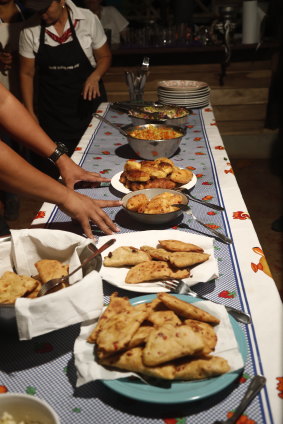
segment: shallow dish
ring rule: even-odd
[[[154,123],[158,123],[167,125],[180,126],[185,126],[188,122],[188,117],[191,113],[189,109],[176,107],[175,105],[169,106],[164,107],[164,105],[151,105],[150,107],[152,108],[154,113],[160,113],[162,117],[158,118],[159,117],[151,117],[149,113],[147,117],[137,116],[140,114],[147,114],[146,108],[150,106],[143,107],[140,112],[136,111],[137,110],[130,111],[129,116],[132,121],[133,125],[140,125]],[[181,115],[183,116],[173,117],[167,116],[171,114],[176,115]]]
[[[210,255],[208,260],[191,268],[190,276],[182,280],[188,285],[191,286],[200,282],[205,283],[218,277],[219,273],[218,262],[215,257],[214,252],[214,238],[195,234],[184,231],[169,229],[163,229],[161,230],[155,229],[153,230],[140,231],[133,233],[121,233],[115,235],[116,241],[115,248],[123,246],[132,246],[136,248],[146,245],[153,247],[157,246],[160,240],[168,240],[172,239],[192,243],[202,248],[204,252]],[[107,267],[103,265],[100,271],[101,278],[114,286],[124,290],[133,291],[137,293],[148,293],[169,292],[159,281],[153,281],[135,284],[129,284],[125,283],[126,276],[130,267]],[[97,247],[101,246],[113,236],[103,236],[99,238]],[[103,258],[115,249],[109,247],[104,253]]]
[[[146,384],[139,380],[135,380],[128,378],[112,380],[101,380],[109,388],[120,394],[139,401],[143,401],[151,403],[170,404],[175,404],[202,400],[219,392],[230,385],[238,378],[242,371],[242,369],[204,380],[188,381],[173,381],[169,387],[157,386]],[[248,349],[244,333],[234,318],[228,314],[235,337],[237,341],[239,350],[242,356],[243,362],[247,360]],[[131,299],[131,303],[135,305],[146,302],[152,301],[156,295],[148,295]],[[194,303],[201,300],[184,295],[177,295],[175,296],[189,303]]]
[[[113,176],[111,180],[111,186],[116,190],[125,194],[133,192],[126,187],[120,181],[120,177],[123,171],[121,171]],[[180,186],[181,188],[185,188],[189,190],[193,188],[195,185],[197,181],[197,178],[195,174],[193,172],[193,176],[191,180],[186,184]]]
[[[149,200],[160,194],[166,192],[177,195],[181,195],[182,199],[182,204],[188,204],[188,198],[184,194],[177,191],[173,190],[158,188],[139,190],[129,193],[122,198],[122,206],[127,214],[132,218],[137,221],[149,225],[153,225],[155,226],[164,224],[174,220],[184,213],[179,209],[173,212],[166,213],[160,214],[147,214],[135,212],[130,210],[126,207],[127,203],[130,198],[139,194],[145,194]]]
[[[183,137],[186,134],[187,128],[185,127],[176,126],[160,124],[146,124],[144,125],[137,125],[139,126],[130,125],[123,127],[123,131],[127,134],[127,139],[129,144],[132,149],[140,158],[150,160],[154,160],[159,157],[165,157],[169,158],[177,151]],[[146,129],[150,126],[159,129],[168,129],[176,131],[182,135],[178,137],[167,139],[150,140],[140,139],[130,135],[131,130]]]
[[[17,423],[20,422],[30,423],[47,424],[60,424],[59,418],[57,414],[45,401],[30,395],[23,394],[19,393],[3,393],[0,397],[0,420],[4,412],[9,413]]]

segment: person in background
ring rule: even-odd
[[[33,167],[7,145],[0,140],[0,189],[5,188],[12,192],[29,196],[44,201],[57,204],[61,210],[80,222],[87,237],[93,238],[90,222],[94,222],[99,228],[107,234],[111,234],[119,230],[110,218],[101,208],[120,206],[121,202],[116,200],[110,201],[92,199],[74,191],[73,187],[75,183],[82,180],[94,182],[109,181],[98,174],[85,171],[78,166],[65,154],[58,153],[56,145],[35,121],[26,109],[4,86],[0,84],[0,126],[27,147],[47,158],[52,159],[62,175],[66,185],[64,185]]]
[[[111,46],[119,45],[121,42],[121,37],[125,36],[127,28],[129,23],[125,17],[120,13],[116,7],[112,6],[104,6],[102,0],[82,0],[84,5],[100,18],[103,28],[106,30],[111,30]]]
[[[13,0],[0,0],[0,82],[17,97],[20,98],[20,90],[18,74],[18,52],[19,36],[20,32],[23,27],[26,20],[30,15],[23,5],[17,1]],[[0,207],[1,211],[0,222],[0,232],[7,232],[8,228],[7,220],[15,220],[18,216],[20,203],[18,196],[5,190],[0,192]],[[0,136],[8,145],[17,150],[16,144],[4,130],[0,129]]]
[[[23,101],[28,110],[52,140],[60,144],[59,148],[64,150],[71,155],[89,124],[93,113],[102,101],[107,101],[106,93],[101,79],[110,67],[112,57],[103,28],[98,18],[87,9],[79,8],[70,0],[26,0],[26,6],[38,12],[34,16],[34,21],[21,31],[19,44],[20,62],[20,78]],[[43,161],[37,156],[33,156],[32,162],[36,167],[54,177],[59,177],[49,165],[47,160]]]

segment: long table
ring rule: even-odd
[[[223,390],[200,400],[174,405],[167,405],[153,402],[149,404],[141,401],[130,399],[109,389],[100,382],[92,382],[76,389],[76,373],[72,353],[74,342],[79,333],[80,326],[76,325],[20,343],[15,335],[5,336],[1,343],[0,358],[0,389],[16,392],[26,392],[44,399],[52,405],[59,415],[62,423],[126,423],[130,424],[147,423],[174,423],[203,424],[227,417],[238,404],[252,377],[257,374],[263,374],[267,379],[266,386],[246,411],[246,419],[240,422],[279,424],[283,422],[282,313],[282,304],[245,204],[240,191],[215,121],[212,108],[195,109],[189,119],[187,133],[173,159],[179,167],[189,166],[198,178],[193,191],[194,196],[225,206],[225,212],[217,212],[207,207],[191,201],[191,206],[196,216],[234,240],[230,246],[215,239],[214,248],[219,267],[219,278],[205,284],[199,283],[194,286],[195,291],[221,303],[245,310],[251,314],[252,324],[247,325],[239,324],[243,332],[248,350],[244,371],[234,382]],[[118,131],[94,118],[81,140],[73,156],[74,161],[89,171],[100,172],[103,176],[111,177],[120,172],[126,159],[135,157],[126,140]],[[70,231],[82,234],[80,226],[75,224],[54,205],[44,203],[31,226]],[[132,221],[118,208],[107,208],[106,212],[118,225],[123,233],[128,232],[133,233],[148,229]],[[103,199],[115,199],[123,196],[110,186],[106,185],[95,189],[86,188],[79,191],[92,197]],[[193,234],[212,236],[210,232],[197,224],[185,214],[182,220],[172,227]],[[99,112],[115,124],[122,125],[129,123],[128,115],[110,110],[108,103],[102,103]],[[105,303],[109,302],[109,297],[117,288],[103,281]],[[118,290],[120,295],[132,298],[140,295],[131,291]],[[93,230],[98,238],[103,234],[94,226]],[[172,225],[160,227],[170,229]]]

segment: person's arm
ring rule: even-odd
[[[28,148],[34,151],[44,157],[48,157],[53,153],[57,146],[47,135],[31,116],[27,110],[4,86],[0,84],[0,126],[1,126],[16,139],[23,143]],[[74,163],[68,156],[64,154],[56,161],[56,165],[65,183],[68,187],[73,188],[75,183],[81,181],[95,182],[104,181],[109,181],[109,179],[100,176],[100,174],[86,171]]]
[[[103,75],[107,72],[111,65],[112,54],[108,45],[107,41],[103,46],[93,51],[94,56],[96,61],[96,67],[94,71],[90,75],[87,79],[84,85],[83,92],[83,99],[91,100],[100,95],[99,88],[99,82]]]
[[[77,193],[33,167],[2,141],[0,141],[0,188],[16,193],[30,196],[40,200],[52,203],[57,204],[59,208],[71,217],[79,221],[85,233],[89,238],[93,238],[90,223],[92,220],[105,234],[113,234],[113,231],[120,231],[109,217],[100,207],[120,206],[121,202],[117,201],[109,201],[95,200],[83,195]]]
[[[20,70],[19,74],[21,91],[22,95],[23,102],[27,109],[32,115],[36,122],[38,122],[36,115],[34,111],[34,87],[35,65],[35,58],[27,58],[20,55]]]

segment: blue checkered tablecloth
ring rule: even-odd
[[[225,212],[217,212],[207,207],[191,201],[191,206],[196,216],[233,239],[233,245],[227,245],[217,240],[213,243],[219,267],[219,278],[205,284],[196,284],[194,290],[214,300],[248,311],[253,319],[253,323],[247,326],[239,324],[244,333],[248,349],[248,354],[243,373],[230,385],[221,391],[201,400],[175,405],[146,403],[128,398],[109,389],[98,381],[76,388],[76,372],[72,352],[74,342],[79,333],[79,324],[26,341],[18,341],[16,334],[6,334],[1,342],[0,357],[0,392],[25,392],[44,399],[56,410],[63,424],[115,423],[124,424],[161,423],[197,424],[212,423],[217,419],[224,419],[236,407],[247,388],[250,379],[257,373],[267,376],[267,386],[247,409],[241,422],[247,424],[282,423],[282,386],[281,351],[282,323],[277,323],[281,306],[274,282],[260,261],[264,255],[240,192],[215,122],[212,108],[195,109],[188,119],[187,133],[172,160],[180,167],[190,167],[198,178],[193,191],[194,195],[225,206]],[[122,170],[125,160],[136,157],[128,146],[126,138],[110,126],[93,119],[72,159],[88,170],[98,172],[110,178]],[[56,207],[43,203],[33,225],[43,225],[48,228],[82,233],[81,229]],[[139,231],[148,229],[132,221],[118,208],[109,208],[105,210],[118,225],[122,232],[132,232]],[[199,226],[184,214],[182,219],[172,224],[160,228],[173,228],[181,231],[212,236],[209,231]],[[123,196],[109,185],[95,189],[79,189],[83,194],[102,199],[115,199]],[[100,113],[119,126],[129,123],[128,116],[110,109],[108,104],[102,104]],[[109,296],[118,289],[103,281],[105,303],[109,302]],[[118,290],[119,294],[130,298],[137,297],[140,293]],[[93,231],[98,237],[103,234],[93,226]],[[272,293],[263,297],[267,286]]]

